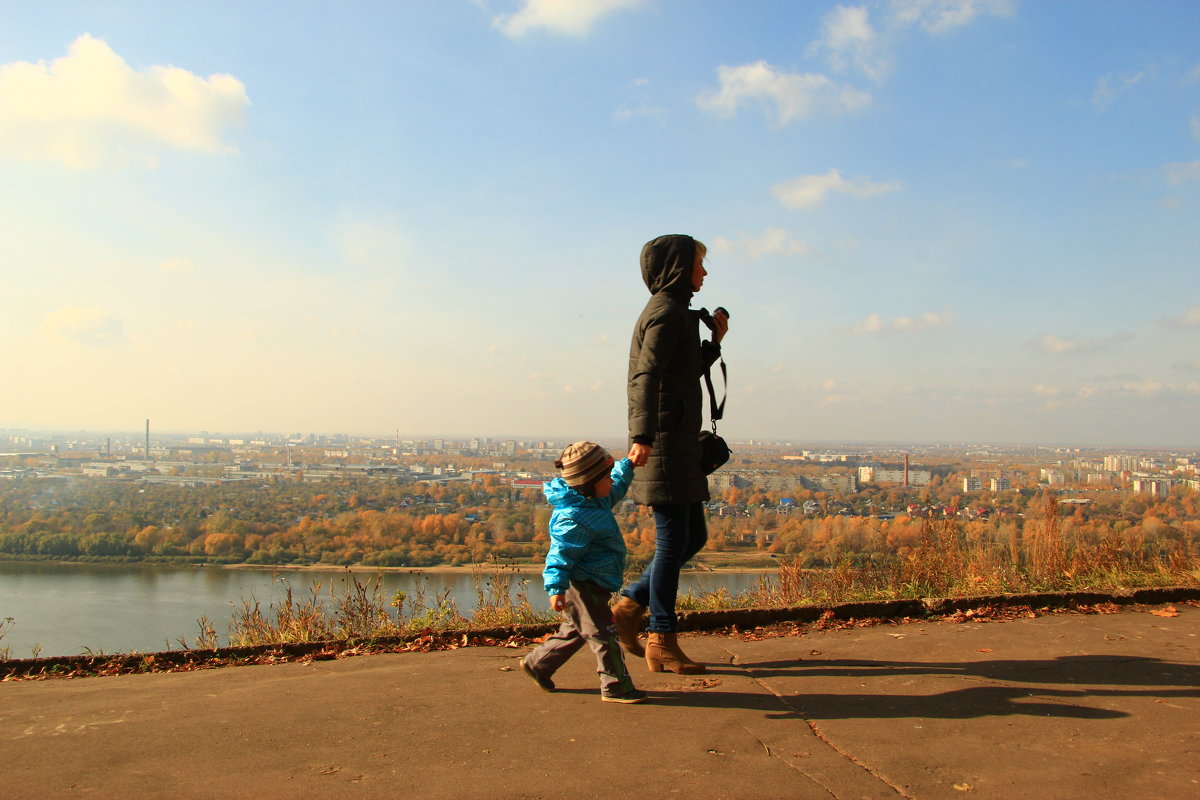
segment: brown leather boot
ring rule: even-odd
[[[646,662],[650,672],[661,672],[665,669],[680,674],[702,674],[706,671],[704,665],[690,660],[680,648],[677,641],[677,633],[660,633],[650,632],[646,651]]]
[[[626,596],[622,595],[613,610],[615,624],[617,629],[618,640],[623,649],[633,656],[641,658],[645,656],[645,651],[639,640],[638,635],[641,628],[642,618],[646,608]]]

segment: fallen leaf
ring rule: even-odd
[[[1160,609],[1151,609],[1149,613],[1162,617],[1175,617],[1179,615],[1178,609],[1173,606],[1167,606],[1166,608]]]
[[[965,783],[957,783],[953,784],[953,788],[959,791],[970,791],[974,788],[971,784],[963,782]]]
[[[994,651],[990,648],[981,648],[976,651],[982,653],[990,653]]]

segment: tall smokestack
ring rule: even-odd
[[[150,420],[147,418],[145,422],[145,456],[147,461],[151,460],[150,449]]]
[[[909,484],[909,455],[906,453],[903,460],[903,484],[906,488]]]

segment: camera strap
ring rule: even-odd
[[[710,367],[706,366],[704,370],[704,377],[710,402],[709,406],[713,432],[716,433],[716,422],[722,418],[728,390],[727,377],[727,369],[723,357],[719,357],[724,392],[720,404],[716,402],[714,386],[711,375]]]

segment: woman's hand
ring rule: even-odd
[[[650,445],[634,443],[629,452],[628,457],[633,465],[637,467],[645,466],[652,452],[652,448]]]
[[[729,324],[729,318],[723,309],[718,309],[713,317],[714,324],[713,337],[714,341],[719,344],[722,340],[728,330]]]
[[[549,600],[551,609],[556,612],[560,612],[564,610],[567,604],[565,599],[565,595],[561,594],[555,594],[550,596]]]

